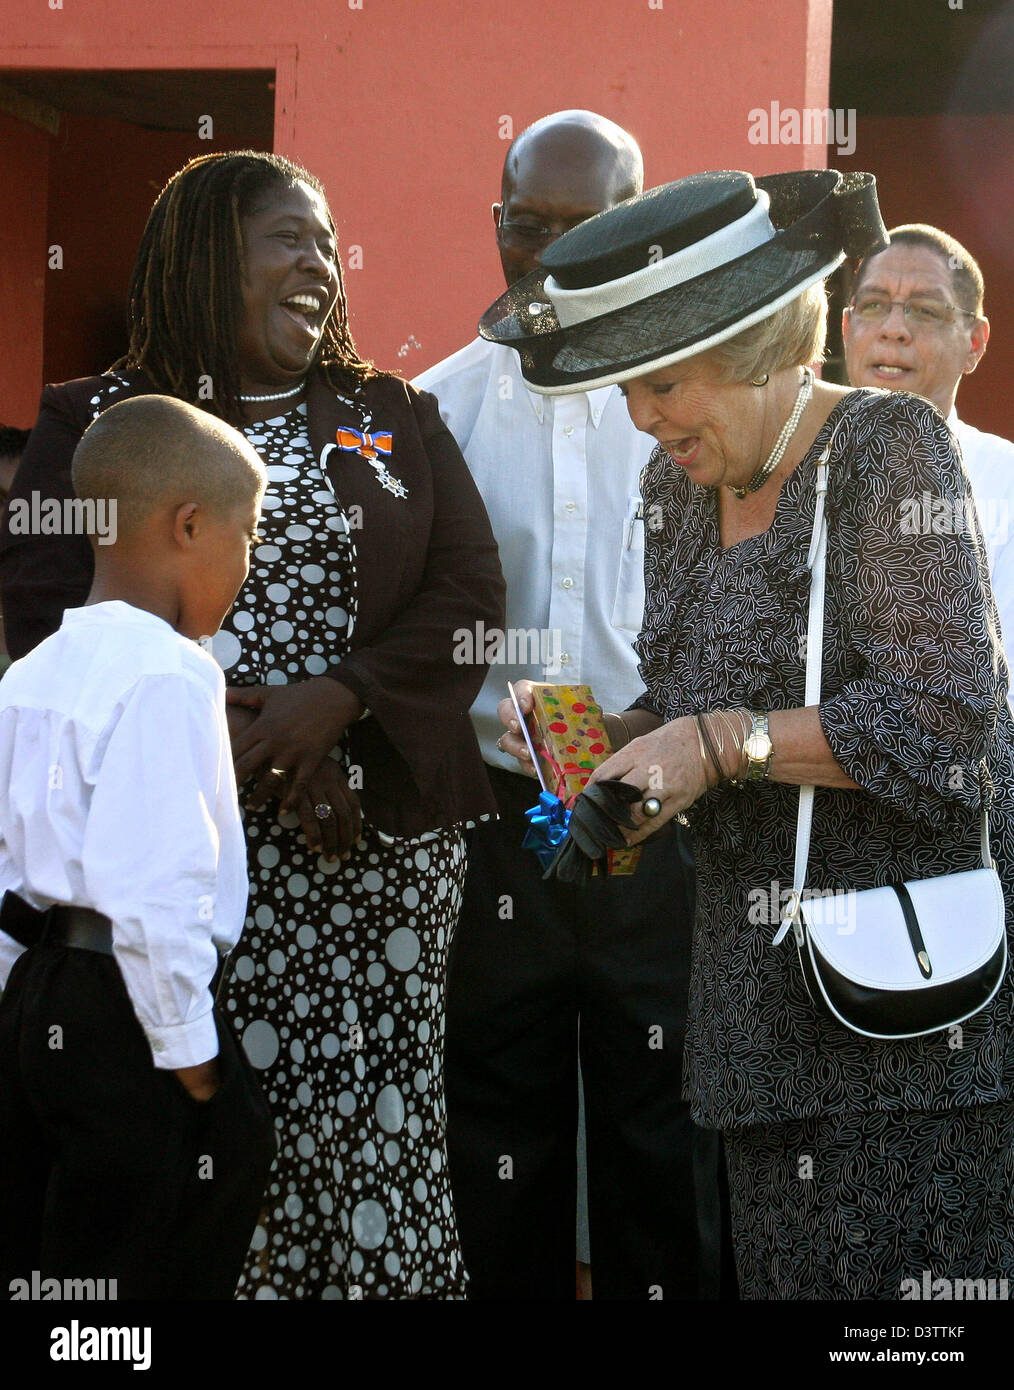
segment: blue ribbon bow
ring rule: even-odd
[[[544,869],[548,869],[553,862],[566,836],[571,813],[559,798],[547,792],[541,792],[537,805],[524,811],[531,824],[522,842],[522,847],[535,850]]]

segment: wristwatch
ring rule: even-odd
[[[745,777],[747,781],[763,780],[769,776],[773,750],[768,727],[768,715],[750,712],[751,730],[744,743],[743,750],[747,763]]]

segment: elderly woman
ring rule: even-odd
[[[455,661],[455,631],[502,623],[503,580],[484,507],[433,399],[362,361],[351,339],[333,220],[321,186],[308,172],[275,155],[242,152],[195,159],[169,181],[149,216],[130,290],[131,341],[128,356],[102,376],[47,389],[13,494],[70,497],[70,459],[81,432],[107,404],[155,390],[204,406],[242,429],[267,465],[269,482],[247,582],[210,648],[227,673],[237,782],[254,776],[246,817],[251,883],[249,918],[224,987],[224,1005],[262,1081],[277,1123],[279,1152],[239,1295],[254,1298],[455,1298],[466,1289],[447,1175],[442,1074],[444,973],[465,874],[463,828],[496,810],[467,715],[485,669]],[[87,537],[3,535],[4,600],[11,648],[19,656],[59,625],[64,607],[84,602],[92,575]]]
[[[815,785],[810,876],[823,892],[871,889],[980,867],[980,810],[992,779],[991,849],[1004,887],[1012,882],[1014,739],[996,616],[978,529],[905,526],[913,498],[944,499],[952,517],[975,517],[952,435],[931,405],[909,394],[845,389],[815,381],[809,366],[824,351],[825,277],[844,257],[861,255],[883,235],[870,177],[818,171],[756,180],[743,173],[705,174],[657,189],[590,220],[546,252],[540,273],[520,282],[484,316],[482,332],[516,347],[532,388],[555,393],[621,381],[633,422],[659,442],[643,477],[647,602],[638,648],[646,694],[607,722],[616,750],[592,781],[621,779],[635,789],[633,844],[674,815],[686,813],[694,835],[698,880],[686,1085],[697,1122],[723,1130],[729,1167],[734,1242],[742,1295],[750,1298],[899,1299],[932,1278],[1014,1277],[1012,988],[1007,977],[988,1005],[958,1026],[892,1041],[860,1035],[812,1003],[793,946],[772,944],[792,884],[800,786]],[[820,704],[804,699],[811,545],[819,461],[828,449],[825,629]],[[524,762],[527,756],[509,704],[503,704],[504,746]],[[941,305],[941,333],[953,331],[953,306]]]

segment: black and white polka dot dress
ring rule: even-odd
[[[464,839],[458,827],[407,840],[382,836],[367,826],[349,861],[330,863],[309,851],[297,819],[272,804],[258,812],[244,811],[250,870],[250,910],[221,1000],[260,1078],[276,1121],[280,1147],[237,1296],[245,1299],[462,1298],[466,1282],[451,1202],[446,1156],[442,1068],[445,963],[460,905],[465,859]],[[312,453],[302,407],[244,430],[268,467],[269,481],[249,577],[211,648],[231,685],[284,683],[318,675],[343,656],[356,620],[356,549],[352,532]]]

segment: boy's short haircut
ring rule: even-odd
[[[120,402],[102,412],[84,433],[73,455],[72,480],[76,495],[83,501],[116,500],[117,531],[120,538],[129,537],[159,506],[171,506],[194,500],[219,516],[254,498],[266,483],[266,472],[260,457],[242,434],[223,420],[173,397],[149,393]]]

